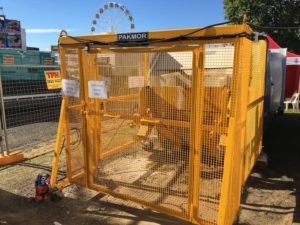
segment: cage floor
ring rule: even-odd
[[[95,174],[95,183],[116,193],[131,197],[148,202],[152,204],[172,210],[187,216],[188,204],[188,193],[189,171],[188,154],[185,152],[171,151],[156,149],[149,151],[144,151],[139,143],[137,145],[109,157],[102,159],[99,163],[97,172]],[[218,185],[221,179],[217,178],[204,179],[208,175],[202,173],[200,188],[208,188],[207,192],[199,191],[205,195],[200,197],[199,202],[199,216],[204,219],[215,222],[218,208],[219,191],[212,189]],[[204,172],[209,174],[210,167]]]

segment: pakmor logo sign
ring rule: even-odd
[[[148,38],[148,34],[147,32],[143,32],[141,33],[124,33],[118,34],[118,41],[140,41],[147,40]]]

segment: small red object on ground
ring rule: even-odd
[[[36,192],[35,195],[35,199],[36,201],[40,201],[50,199],[52,198],[52,194],[50,190],[50,175],[47,173],[43,173],[38,175],[36,180],[35,183],[35,188]]]

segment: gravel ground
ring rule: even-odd
[[[35,123],[11,128],[7,129],[9,149],[27,150],[31,150],[31,149],[39,144],[55,138],[56,137],[58,124],[57,122],[45,122],[41,123]]]
[[[275,118],[268,131],[264,134],[264,151],[269,155],[269,166],[265,169],[256,167],[249,178],[244,189],[239,220],[239,224],[248,225],[259,225],[263,224],[282,225],[300,224],[300,149],[299,140],[300,118],[300,114],[286,114]]]
[[[34,180],[37,174],[44,171],[50,171],[53,153],[48,151],[53,150],[55,143],[54,136],[46,142],[35,145],[35,149],[27,150],[25,154],[28,160],[17,164],[0,168],[0,224],[9,224],[24,225],[53,224],[57,222],[63,225],[74,224],[78,225],[109,224],[151,225],[158,224],[191,224],[165,215],[109,196],[105,196],[98,193],[71,185],[63,190],[64,198],[56,202],[36,203],[30,200],[34,193]],[[300,224],[300,157],[299,140],[300,114],[290,114],[277,117],[265,136],[264,150],[269,154],[269,166],[265,168],[256,167],[247,181],[241,201],[241,208],[238,219],[238,225],[259,225],[264,224],[281,225]],[[65,165],[60,165],[60,177],[64,176]]]

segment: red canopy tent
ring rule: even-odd
[[[285,88],[285,98],[287,97],[291,97],[295,91],[299,91],[300,87],[299,88],[300,76],[300,55],[295,54],[290,52],[287,52],[286,69]],[[269,43],[269,49],[277,49],[281,48],[268,34],[267,38]]]

